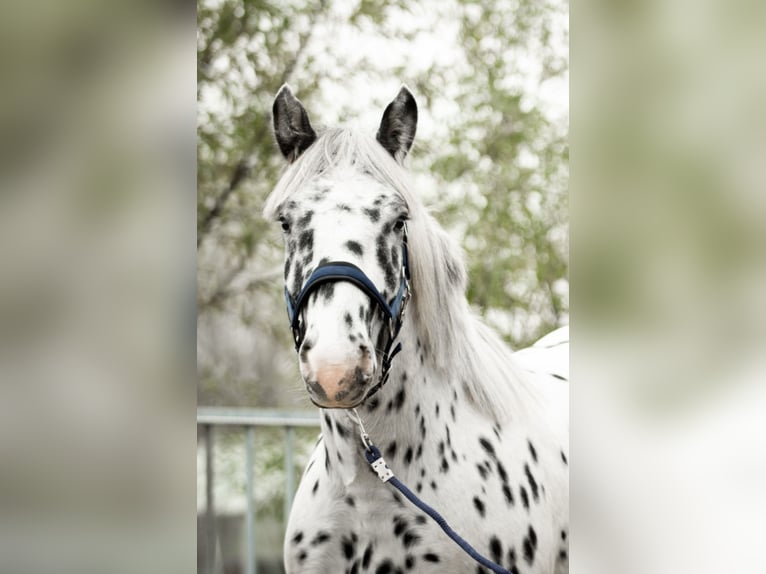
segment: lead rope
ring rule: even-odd
[[[467,554],[474,560],[483,566],[498,574],[512,574],[508,570],[484,557],[447,524],[446,520],[434,509],[423,501],[395,476],[383,458],[379,450],[372,442],[364,427],[356,408],[347,411],[350,418],[356,423],[359,428],[361,440],[365,448],[365,458],[382,482],[391,484],[408,499],[411,503],[431,517],[448,536]]]

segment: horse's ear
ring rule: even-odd
[[[412,94],[406,86],[402,86],[397,96],[385,109],[376,138],[379,142],[400,164],[411,148],[416,132],[418,111],[416,101]]]
[[[306,112],[302,104],[292,93],[289,87],[285,84],[280,88],[273,105],[273,121],[274,133],[281,152],[289,163],[293,162],[316,140],[317,136],[310,123]]]

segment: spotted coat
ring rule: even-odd
[[[284,554],[286,574],[364,573],[393,574],[405,572],[455,574],[487,572],[442,533],[437,525],[374,474],[365,461],[357,428],[345,409],[357,405],[368,432],[399,479],[435,509],[478,551],[516,574],[568,573],[568,330],[559,331],[512,358],[499,341],[469,310],[464,298],[465,274],[461,258],[417,199],[409,195],[398,167],[413,142],[417,112],[413,97],[405,87],[385,111],[375,144],[339,129],[316,135],[302,106],[287,88],[282,88],[274,104],[275,133],[282,153],[292,165],[267,203],[266,214],[281,221],[285,242],[285,285],[294,298],[315,268],[326,261],[348,261],[360,267],[388,300],[394,294],[401,276],[402,241],[408,225],[413,273],[413,299],[399,336],[403,349],[393,362],[388,383],[371,398],[366,394],[375,380],[388,330],[368,297],[350,282],[325,283],[311,294],[302,310],[298,356],[305,391],[320,408],[321,434],[301,480],[286,530]]]
[[[360,411],[368,430],[397,477],[437,510],[482,554],[517,573],[568,573],[568,541],[567,496],[568,444],[564,441],[554,442],[526,420],[513,420],[499,425],[474,412],[458,381],[449,381],[440,401],[432,402],[430,387],[444,384],[419,362],[403,359],[400,364],[413,365],[406,371],[397,365],[390,383]],[[304,473],[288,525],[285,547],[287,573],[364,572],[379,574],[390,572],[444,573],[489,572],[468,558],[426,515],[416,509],[394,489],[380,482],[367,466],[355,425],[344,411],[322,409],[321,418],[322,434]],[[533,373],[540,385],[565,386],[560,377],[566,376],[562,370],[549,374]],[[405,347],[426,354],[407,334]],[[549,352],[567,354],[568,342],[563,342]]]

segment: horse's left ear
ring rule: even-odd
[[[416,132],[418,112],[415,98],[406,86],[402,86],[397,96],[385,109],[377,134],[376,139],[400,164],[411,148]]]

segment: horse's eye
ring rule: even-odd
[[[290,229],[290,223],[286,220],[282,218],[280,219],[282,231],[287,233]]]
[[[399,218],[394,225],[393,229],[398,232],[402,230],[404,228],[405,224],[405,218]]]

